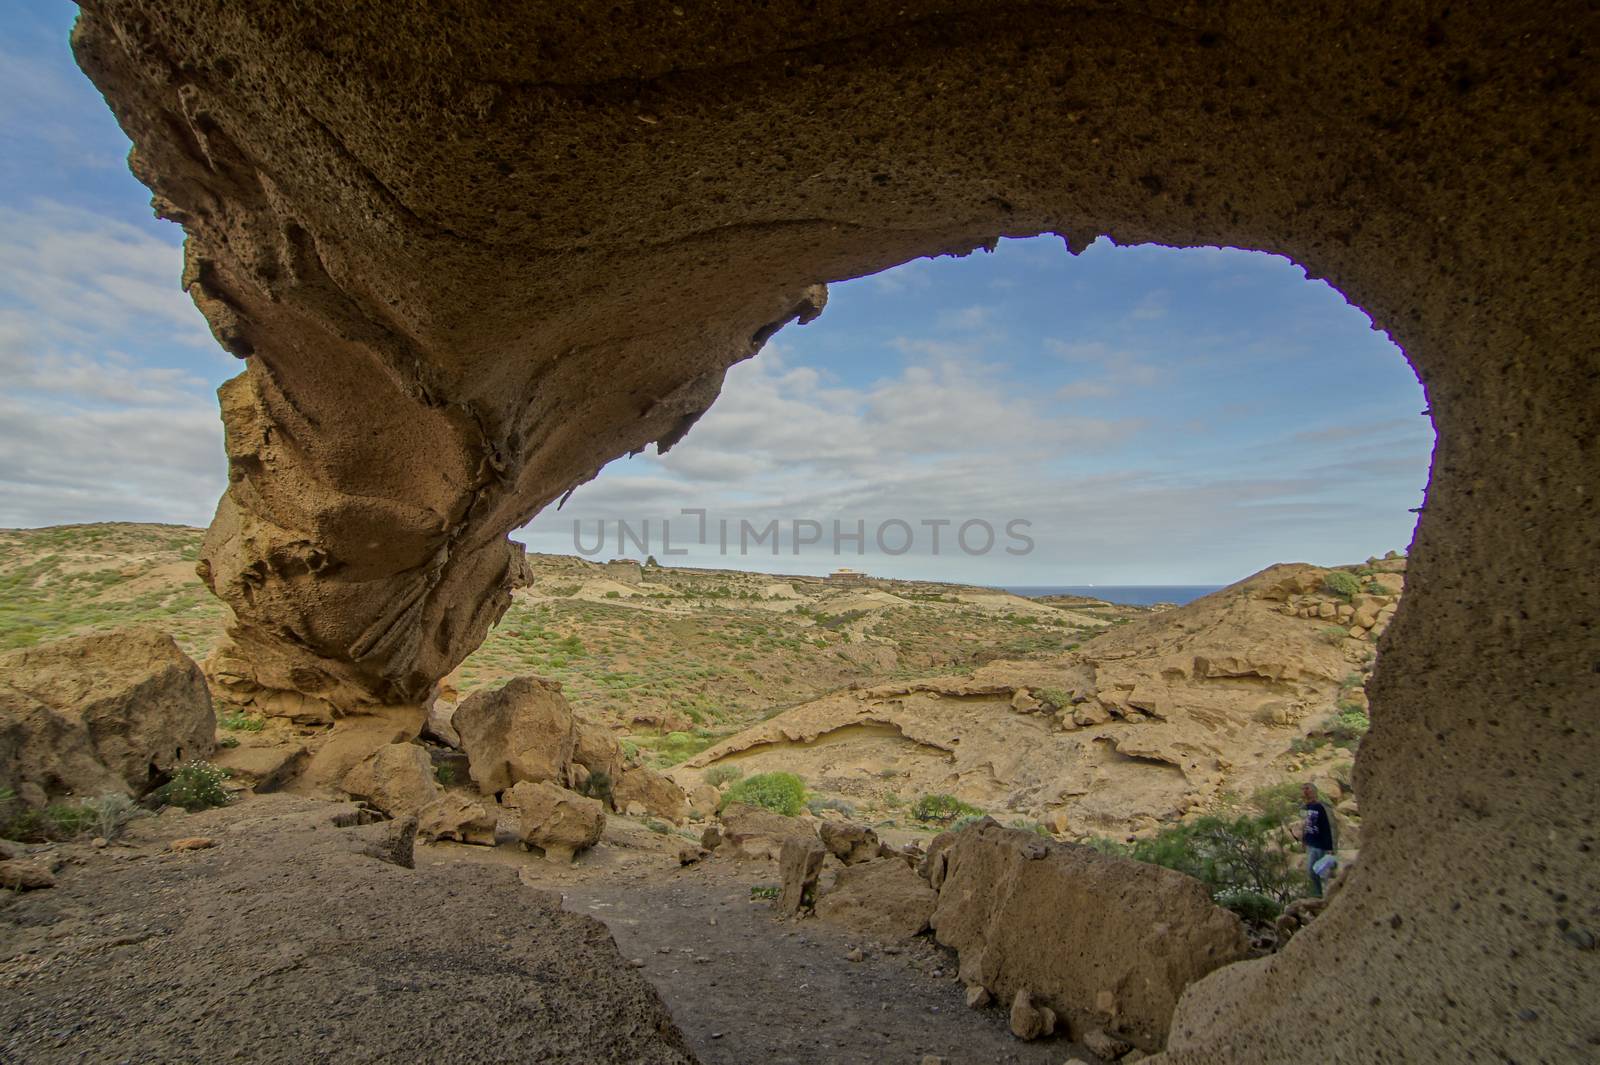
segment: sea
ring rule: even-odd
[[[1086,586],[1007,586],[1003,590],[1020,596],[1033,597],[1052,595],[1068,595],[1095,598],[1116,604],[1146,606],[1161,603],[1185,604],[1226,587],[1215,585],[1137,585],[1131,586],[1090,585]]]

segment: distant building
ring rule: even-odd
[[[827,578],[829,583],[843,585],[859,585],[867,583],[870,579],[868,575],[862,572],[847,568],[839,568],[829,574]]]

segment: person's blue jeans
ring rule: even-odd
[[[1315,865],[1330,852],[1318,847],[1307,846],[1307,870],[1310,881],[1313,896],[1319,898],[1323,896],[1323,884],[1321,879],[1315,871]]]

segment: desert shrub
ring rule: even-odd
[[[1341,644],[1349,635],[1348,630],[1335,625],[1336,626],[1325,626],[1321,631],[1321,635],[1325,642],[1336,646]]]
[[[714,766],[706,771],[703,778],[706,784],[719,788],[743,777],[743,770],[736,765],[724,764]]]
[[[129,823],[137,817],[144,816],[146,812],[124,794],[109,793],[83,804],[92,819],[89,829],[97,836],[109,840],[117,839]]]
[[[1347,746],[1358,744],[1370,727],[1370,721],[1366,714],[1356,707],[1341,708],[1339,712],[1324,723],[1323,730],[1336,745]]]
[[[96,808],[91,804],[52,804],[42,809],[31,808],[24,803],[9,789],[0,789],[0,838],[32,843],[69,840],[85,834],[97,826]]]
[[[749,890],[751,900],[763,899],[777,899],[780,893],[780,887],[777,885],[753,885]]]
[[[1044,701],[1058,708],[1064,708],[1071,705],[1071,694],[1065,690],[1057,687],[1046,687],[1037,689],[1037,695]]]
[[[643,821],[643,826],[650,831],[659,834],[669,834],[671,830],[670,826],[661,821],[651,818]]]
[[[264,718],[239,712],[224,715],[218,719],[218,723],[221,728],[232,731],[260,732],[266,727]]]
[[[1100,836],[1093,836],[1081,841],[1087,846],[1103,854],[1119,857],[1132,857],[1132,845],[1123,842]]]
[[[1337,595],[1348,601],[1361,591],[1361,581],[1352,574],[1342,571],[1330,571],[1324,579],[1324,589],[1331,594]]]
[[[453,765],[447,763],[438,765],[435,769],[434,774],[438,783],[442,786],[451,786],[455,781],[455,769]]]
[[[239,738],[232,736],[227,736],[218,741],[218,746],[222,748],[228,749],[237,748],[240,744]]]
[[[856,809],[851,803],[843,799],[837,798],[812,797],[806,801],[806,808],[814,815],[820,816],[824,810],[836,810],[848,818],[856,817]]]
[[[949,794],[936,793],[920,796],[912,806],[911,813],[914,818],[926,822],[950,824],[964,818],[973,819],[983,816],[984,811]]]
[[[1249,891],[1284,903],[1294,897],[1303,880],[1293,867],[1282,822],[1273,814],[1242,814],[1234,817],[1206,816],[1162,830],[1154,836],[1134,841],[1129,857],[1185,873],[1204,883],[1215,899],[1223,891]]]
[[[178,806],[192,812],[225,805],[230,801],[222,783],[226,778],[225,771],[207,762],[195,760],[182,765],[167,783],[153,791],[149,799],[158,804]]]
[[[1275,920],[1282,911],[1282,903],[1270,896],[1244,888],[1225,888],[1213,894],[1213,901],[1234,913],[1247,923],[1264,924]]]
[[[608,805],[614,805],[613,782],[609,774],[603,771],[592,771],[578,788],[579,793],[586,797],[599,800]]]
[[[607,599],[618,599],[621,597],[619,591],[611,590],[605,592],[603,597]]]
[[[722,806],[737,803],[761,807],[790,816],[797,816],[805,807],[806,791],[804,781],[795,774],[783,772],[761,773],[745,778],[733,784],[724,794]]]
[[[1053,839],[1053,832],[1043,823],[1021,819],[1011,821],[1009,827]]]

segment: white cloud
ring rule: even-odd
[[[179,287],[182,250],[126,223],[44,202],[30,211],[0,210],[0,375],[5,385],[0,418],[0,525],[31,525],[106,519],[207,522],[226,482],[221,429],[214,392],[217,381],[237,365],[216,347],[201,317]]]

